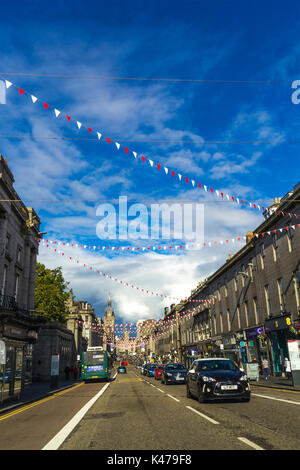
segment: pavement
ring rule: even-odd
[[[263,387],[279,389],[286,390],[300,391],[300,386],[293,386],[292,379],[286,377],[276,376],[269,376],[266,381],[265,377],[261,376],[260,376],[258,381],[252,380],[251,379],[250,384],[257,386],[263,386]]]
[[[11,410],[28,404],[54,394],[60,391],[71,387],[81,382],[81,379],[76,380],[70,379],[68,380],[60,380],[57,387],[53,388],[49,382],[38,382],[27,384],[24,387],[21,393],[19,400],[8,401],[1,405],[0,406],[0,414],[7,412]]]

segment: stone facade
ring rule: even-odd
[[[1,376],[5,375],[5,381],[0,383],[0,402],[18,397],[25,382],[31,381],[32,365],[32,345],[36,340],[40,326],[44,320],[35,317],[34,308],[36,259],[38,252],[38,244],[40,220],[34,210],[25,206],[14,189],[14,178],[4,158],[0,154],[0,288],[0,339],[6,347],[6,364],[0,366]]]

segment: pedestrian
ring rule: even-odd
[[[263,370],[265,378],[265,380],[267,380],[269,375],[269,363],[267,359],[268,358],[264,358],[262,362]]]
[[[286,377],[289,379],[291,376],[291,365],[289,360],[286,356],[284,364]]]
[[[69,366],[66,366],[64,372],[65,372],[65,376],[66,380],[69,380],[69,375],[71,370]]]
[[[77,380],[78,374],[78,369],[76,365],[74,365],[73,370],[72,368],[73,376],[74,380]]]

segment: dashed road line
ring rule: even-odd
[[[291,404],[300,405],[300,402],[296,402],[291,400],[287,400],[273,397],[265,395],[255,394],[257,393],[252,393],[252,396],[255,396],[272,400],[277,401],[283,402]]]
[[[242,437],[238,437],[238,441],[239,440],[243,442],[247,445],[257,450],[266,450],[264,449],[251,441],[246,438]]]
[[[195,409],[189,406],[187,406],[185,407],[196,413],[205,419],[206,419],[212,423],[214,424],[218,424],[220,423],[207,416]]]
[[[174,400],[178,402],[180,402],[180,400],[176,398],[171,395],[167,394],[167,396],[168,396]]]

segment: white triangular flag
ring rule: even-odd
[[[34,103],[39,99],[33,95],[31,95],[32,102]]]
[[[182,175],[180,174],[178,174],[179,179],[181,182]]]
[[[133,151],[134,152],[132,152],[135,158],[137,158],[137,153]]]
[[[101,133],[97,132],[98,139],[100,140],[102,135]]]
[[[153,166],[153,161],[149,159],[149,161],[152,168]]]
[[[164,167],[165,173],[168,174],[168,168]]]
[[[204,186],[205,191],[207,191],[207,186]]]
[[[116,142],[115,143],[117,148],[119,151],[120,145],[120,144]]]
[[[56,117],[58,117],[60,113],[60,111],[56,109],[54,109]]]
[[[82,123],[78,121],[76,121],[78,128],[80,129],[82,125]]]
[[[191,181],[194,188],[195,183],[194,179],[193,181],[192,179]]]
[[[12,84],[12,83],[6,80],[5,79],[5,83],[7,90]]]

